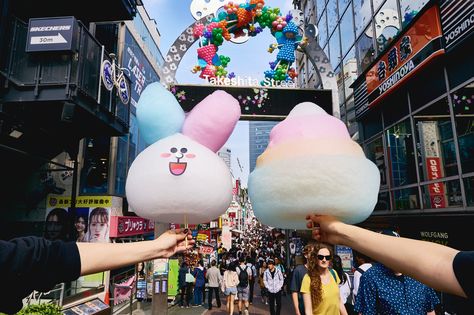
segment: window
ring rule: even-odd
[[[345,94],[346,98],[353,94],[353,89],[351,88],[350,87],[353,82],[357,79],[357,62],[355,58],[355,49],[356,48],[352,47],[344,58],[343,62],[344,76]]]
[[[464,178],[464,186],[466,194],[467,205],[470,206],[474,206],[474,177]]]
[[[332,67],[332,69],[336,69],[341,61],[340,48],[339,27],[337,27],[331,37],[329,41],[330,58],[330,62]]]
[[[415,155],[413,144],[413,136],[409,119],[406,120],[394,126],[386,131],[387,151],[387,157],[392,186],[396,187],[411,184],[416,182]]]
[[[342,52],[344,56],[348,50],[353,44],[355,42],[353,24],[353,19],[352,10],[348,9],[344,14],[342,17],[340,25],[341,32],[341,36]]]
[[[340,15],[341,15],[350,3],[350,0],[340,0],[338,1],[339,3],[339,11]],[[350,8],[351,13],[352,15],[352,11]]]
[[[338,92],[339,98],[339,105],[343,104],[345,102],[344,89],[344,71],[341,71],[341,68],[339,67],[335,70],[335,74],[337,79]]]
[[[383,109],[383,113],[385,126],[390,126],[399,121],[409,114],[409,110],[407,93],[405,87],[400,87],[394,92],[390,95],[386,96],[381,102]]]
[[[463,205],[459,179],[446,182],[438,182],[426,185],[422,187],[422,192],[424,208],[429,209],[434,209],[452,207],[462,207]]]
[[[354,3],[354,16],[356,31],[356,36],[359,36],[366,27],[370,22],[372,17],[371,5],[369,0],[354,0],[353,5]]]
[[[390,196],[388,191],[382,191],[384,192],[380,192],[378,196],[378,200],[374,210],[376,211],[389,210],[390,210]]]
[[[413,187],[411,188],[403,189],[392,191],[394,206],[394,210],[406,210],[419,209],[420,205],[419,196],[417,187]]]
[[[463,173],[467,173],[474,172],[474,83],[472,83],[452,94],[452,103],[455,117],[461,164]]]
[[[318,24],[319,34],[319,42],[321,47],[324,47],[327,41],[328,37],[327,30],[327,26],[326,15],[325,11],[324,11],[320,20]]]
[[[106,194],[108,191],[108,182],[109,160],[110,138],[106,137],[101,137],[97,138],[85,138],[84,166],[81,171],[81,179],[80,184],[81,188],[80,190],[82,194]]]
[[[370,160],[376,165],[379,170],[380,174],[380,186],[387,186],[387,181],[386,166],[384,156],[383,140],[381,136],[370,143],[366,147],[366,157]]]
[[[375,12],[380,6],[384,0],[372,0],[373,8]]]
[[[401,14],[403,28],[405,28],[418,13],[425,5],[429,0],[400,0]]]
[[[400,30],[400,20],[398,14],[397,4],[396,0],[388,0],[377,13],[374,18],[375,24],[375,29],[377,46],[377,50],[379,54],[384,52],[386,47],[388,47]]]
[[[321,17],[325,7],[326,1],[327,0],[317,0],[316,3],[316,8],[318,19]]]
[[[125,190],[126,176],[128,172],[128,141],[127,136],[121,136],[123,137],[118,137],[117,150],[116,165],[115,190],[114,194],[120,196],[125,196]]]
[[[338,22],[337,3],[337,1],[333,0],[332,0],[328,2],[326,12],[327,10],[328,29],[328,33],[331,34],[335,28]]]
[[[363,127],[363,137],[364,139],[368,139],[380,132],[382,131],[382,119],[380,111],[376,109],[369,111],[363,118],[361,122]]]
[[[375,57],[375,50],[373,44],[373,29],[371,25],[369,25],[357,41],[356,44],[356,49],[358,57],[358,63],[359,73],[362,73],[371,64]]]
[[[420,176],[420,181],[429,181],[458,174],[452,127],[447,99],[443,99],[420,112],[414,114],[417,153]]]

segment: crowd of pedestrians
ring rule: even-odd
[[[210,262],[209,268],[205,269],[199,260],[192,269],[183,263],[179,273],[180,307],[201,306],[222,308],[221,295],[225,296],[227,313],[230,315],[236,312],[247,315],[252,313],[251,306],[255,297],[255,285],[259,287],[261,303],[268,306],[269,315],[280,315],[282,307],[282,296],[290,294],[290,300],[295,315],[376,314],[435,314],[434,310],[439,300],[434,290],[407,276],[392,270],[379,263],[373,262],[366,256],[354,252],[356,265],[350,274],[344,270],[341,257],[335,254],[332,246],[312,240],[302,248],[290,250],[290,257],[286,257],[285,237],[280,230],[273,230],[257,225],[239,237],[235,238],[232,248],[227,251],[220,245],[217,257]],[[207,305],[204,291],[206,281],[207,285]],[[303,245],[292,241],[293,247],[298,247]],[[396,236],[396,233],[389,231],[384,234]],[[286,266],[287,261],[292,263]]]

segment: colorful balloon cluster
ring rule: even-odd
[[[300,34],[300,30],[292,20],[291,14],[282,16],[279,8],[270,8],[265,6],[264,0],[249,0],[248,2],[240,5],[229,1],[220,13],[208,25],[198,24],[193,31],[195,38],[199,38],[198,59],[198,65],[193,68],[194,73],[200,72],[200,78],[207,78],[225,77],[232,78],[236,76],[233,72],[229,74],[226,69],[230,61],[229,57],[217,54],[218,48],[224,42],[247,34],[252,37],[256,36],[266,28],[270,28],[272,35],[277,39],[277,44],[270,45],[269,52],[279,49],[276,60],[270,63],[270,70],[264,72],[265,78],[276,81],[293,81],[297,76],[297,72],[291,66],[295,60],[295,50],[306,45],[306,39]]]

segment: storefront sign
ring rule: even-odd
[[[439,16],[438,7],[434,6],[424,12],[422,16],[395,42],[390,46],[385,54],[378,58],[378,60],[365,75],[365,80],[358,80],[354,87],[355,93],[356,118],[358,118],[364,114],[382,100],[382,98],[389,94],[430,61],[434,58],[444,53],[442,42],[442,38],[441,27],[439,21]]]
[[[199,253],[205,255],[210,255],[212,252],[213,254],[214,248],[210,246],[201,246],[199,249]]]
[[[472,1],[461,1],[443,0],[440,6],[441,23],[443,31],[444,41],[447,52],[456,44],[467,38],[471,34],[474,29],[474,6]]]
[[[73,17],[59,17],[57,18],[31,18],[29,22],[27,38],[26,52],[64,51],[70,50],[74,47],[73,44],[75,31],[77,30],[77,20]]]
[[[152,228],[149,220],[138,217],[133,217],[113,216],[111,219],[111,224],[110,237],[123,237],[127,236],[140,235],[153,230],[154,228],[154,223]]]
[[[420,231],[420,239],[426,241],[437,243],[442,245],[447,246],[449,242],[449,236],[448,232],[428,231]]]
[[[209,242],[210,240],[210,232],[208,229],[207,231],[203,230],[199,230],[196,239],[198,241],[205,242]]]
[[[440,183],[434,183],[429,185],[429,190],[431,205],[432,208],[446,208],[446,203],[444,191],[444,184],[439,182]],[[438,179],[442,177],[441,162],[439,157],[431,157],[426,159],[426,163],[428,170],[428,180],[434,180]]]

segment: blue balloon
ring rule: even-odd
[[[159,82],[154,82],[147,86],[142,93],[138,102],[137,113],[138,126],[141,134],[146,143],[150,145],[159,140],[177,133],[181,132],[185,118],[185,114],[179,103],[173,94],[169,91]]]

